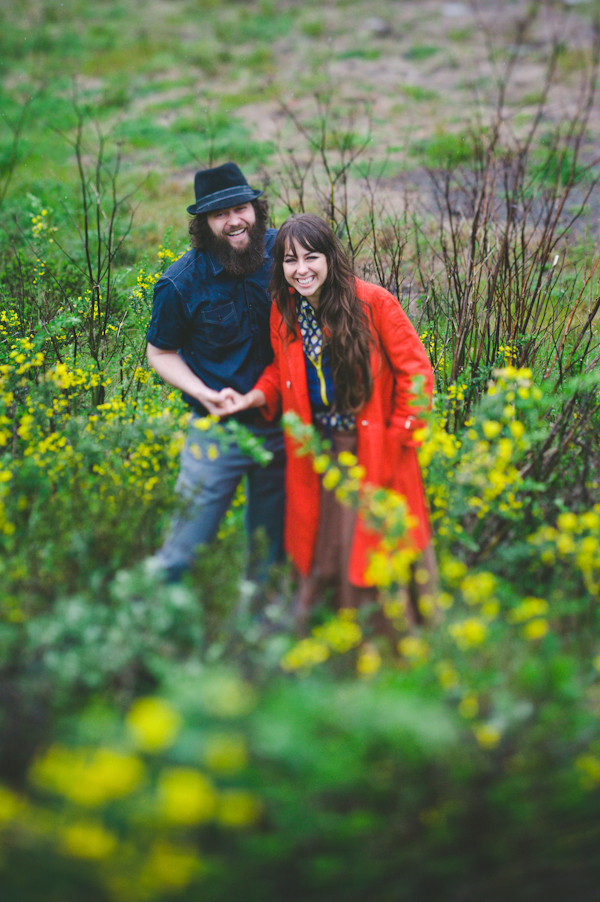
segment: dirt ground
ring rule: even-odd
[[[430,181],[426,171],[428,160],[418,147],[436,137],[488,125],[499,117],[507,144],[524,137],[537,114],[554,45],[560,50],[538,127],[538,136],[573,117],[581,105],[583,85],[590,70],[592,34],[589,3],[576,1],[531,3],[526,0],[463,3],[434,0],[389,0],[383,2],[324,3],[316,15],[322,31],[317,39],[295,34],[272,42],[274,65],[264,84],[274,98],[247,103],[234,110],[257,139],[276,142],[283,150],[282,159],[269,165],[273,173],[284,166],[286,153],[307,160],[307,144],[282,109],[282,100],[302,124],[319,113],[315,96],[330,97],[329,128],[351,129],[360,135],[371,134],[371,142],[359,159],[378,163],[377,195],[390,209],[402,210],[408,197],[431,209]],[[587,164],[600,160],[600,105],[594,102],[589,112],[581,158]],[[238,83],[213,83],[212,93],[224,98],[245,88],[243,76]],[[350,181],[350,198],[356,203],[364,193],[364,185]],[[590,200],[591,228],[600,226],[600,208]],[[506,82],[503,102],[499,101],[502,83]]]

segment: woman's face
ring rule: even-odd
[[[286,240],[283,262],[283,271],[286,281],[316,309],[318,306],[321,289],[326,279],[328,272],[327,260],[325,255],[305,248],[292,239],[291,243]]]

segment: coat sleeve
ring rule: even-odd
[[[396,435],[401,445],[414,446],[418,444],[413,435],[414,431],[424,425],[421,415],[431,407],[434,380],[430,361],[415,329],[399,303],[389,292],[382,288],[377,291],[378,330],[382,347],[392,371],[394,379],[394,389],[389,427]]]
[[[273,361],[262,373],[254,387],[264,393],[266,400],[266,404],[260,408],[266,420],[273,420],[281,411],[281,379],[280,362],[282,342],[280,330],[282,326],[282,318],[274,303],[271,308],[270,321],[270,327],[271,343],[274,355]]]

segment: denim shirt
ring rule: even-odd
[[[269,229],[266,234],[264,264],[255,273],[242,279],[228,274],[211,253],[191,249],[165,271],[154,287],[154,300],[152,318],[147,333],[147,341],[161,350],[177,350],[191,369],[207,386],[215,390],[230,386],[242,393],[249,392],[273,357],[269,324],[271,300],[268,290],[271,262],[271,253],[277,230]],[[194,399],[183,393],[183,399],[199,413],[206,414],[205,409]]]

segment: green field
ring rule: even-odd
[[[599,202],[600,118],[597,111],[598,3],[487,2],[475,5],[414,0],[273,2],[252,0],[28,1],[0,8],[0,880],[6,902],[282,902],[535,902],[568,896],[595,902],[600,871],[600,335]],[[420,454],[440,569],[440,592],[425,604],[425,625],[411,629],[403,612],[409,567],[402,501],[389,492],[361,493],[354,468],[330,469],[326,478],[383,530],[387,539],[370,564],[381,593],[381,611],[337,612],[321,604],[301,638],[291,616],[294,574],[283,565],[260,588],[245,579],[244,486],[215,539],[180,586],[163,586],[148,566],[176,505],[173,488],[188,417],[181,400],[146,366],[145,339],[155,280],[185,250],[194,171],[233,159],[268,197],[273,226],[298,210],[316,212],[332,224],[350,251],[357,273],[392,290],[411,318],[430,356],[437,384]],[[250,440],[246,431],[206,421],[215,446]]]

